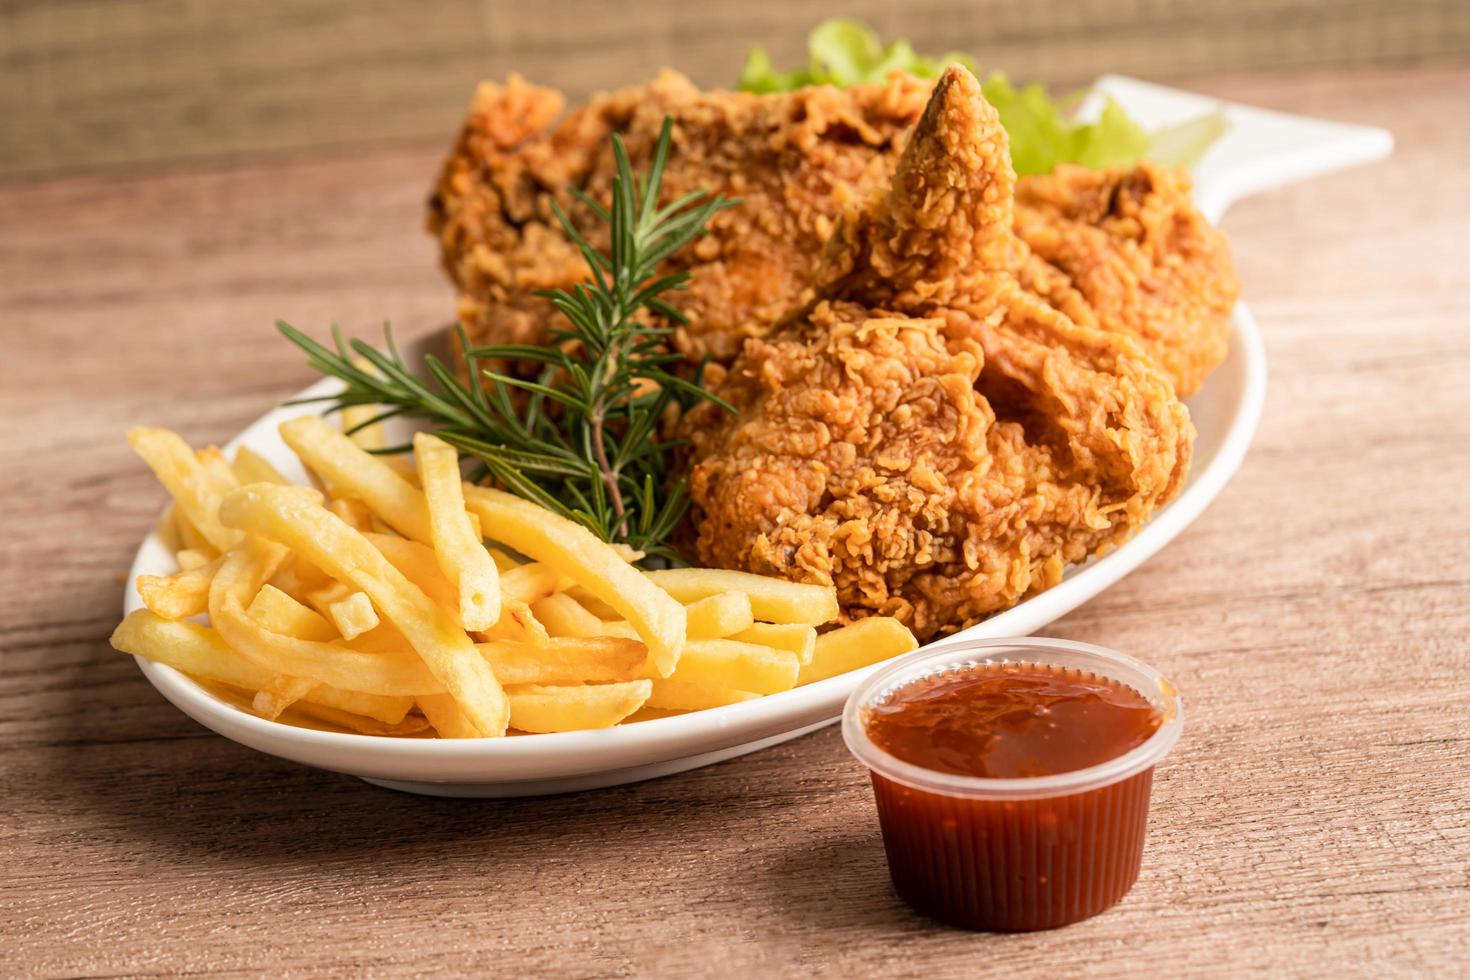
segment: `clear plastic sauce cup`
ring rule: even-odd
[[[1142,858],[1154,767],[1176,743],[1183,725],[1182,702],[1175,688],[1153,668],[1125,654],[1086,644],[1040,637],[956,642],[905,656],[872,676],[851,695],[844,710],[843,735],[850,750],[870,771],[887,858],[895,889],[914,909],[944,922],[972,929],[1019,931],[1053,928],[1094,916],[1122,900],[1137,878]],[[1135,690],[1158,710],[1161,721],[1145,742],[1096,765],[1049,775],[1003,778],[962,775],[919,766],[893,755],[868,736],[872,712],[909,686],[937,675],[996,664],[1034,664],[1094,675]]]

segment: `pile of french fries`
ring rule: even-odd
[[[159,530],[175,550],[180,571],[168,576],[141,576],[136,584],[146,608],[128,615],[111,637],[115,649],[176,668],[237,705],[268,719],[330,730],[397,736],[484,737],[590,729],[732,704],[837,675],[915,648],[915,638],[898,620],[874,617],[818,633],[840,615],[833,589],[713,568],[642,571],[633,564],[642,557],[522,498],[462,481],[456,451],[430,434],[415,436],[413,462],[369,453],[382,437],[370,427],[349,435],[320,417],[301,417],[282,424],[279,433],[302,462],[315,486],[293,485],[263,458],[244,447],[230,461],[215,447],[194,451],[175,432],[134,428],[128,440],[174,498]]]

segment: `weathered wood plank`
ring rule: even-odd
[[[908,36],[921,51],[968,50],[1019,78],[1078,86],[1109,70],[1167,80],[1241,71],[1405,64],[1470,59],[1470,7],[1455,0],[1413,0],[1388,5],[1347,0],[1253,0],[1249,3],[1140,0],[923,0],[898,6],[876,0],[761,0],[719,5],[653,1],[546,0],[535,4],[436,0],[407,4],[381,0],[281,0],[229,4],[198,0],[10,0],[0,5],[0,177],[431,137],[448,140],[478,80],[517,71],[580,97],[595,89],[644,80],[658,65],[673,65],[708,87],[733,84],[748,44],[763,43],[783,62],[802,58],[805,34],[818,19],[835,14],[865,18],[891,37]]]

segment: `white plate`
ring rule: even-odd
[[[566,792],[621,784],[679,772],[743,754],[800,736],[837,720],[847,695],[877,666],[745,703],[602,730],[474,740],[397,739],[315,731],[264,720],[218,699],[175,670],[138,659],[145,676],[171,702],[196,721],[231,739],[274,756],[359,777],[392,788],[435,795],[506,797]],[[1188,403],[1198,432],[1192,474],[1183,492],[1125,545],[1103,558],[1072,569],[1061,584],[953,637],[1003,637],[1029,634],[1060,617],[1126,575],[1183,530],[1222,489],[1241,462],[1256,427],[1264,395],[1266,370],[1260,335],[1244,305],[1236,307],[1230,356]],[[1388,133],[1224,105],[1233,126],[1196,169],[1198,200],[1213,219],[1238,196],[1282,183],[1386,156],[1392,145]],[[1116,76],[1098,82],[1149,128],[1222,107],[1216,101]],[[289,475],[302,476],[298,462],[277,436],[278,423],[313,409],[279,408],[260,418],[228,445],[250,445]],[[129,613],[142,605],[133,583],[139,574],[167,574],[175,570],[174,558],[155,534],[142,543],[130,573],[124,608]],[[300,395],[327,393],[336,382],[323,381]],[[405,351],[412,360],[427,341]]]

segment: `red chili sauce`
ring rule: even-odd
[[[971,928],[1014,931],[1050,928],[1092,916],[1120,900],[1136,880],[1142,853],[1152,775],[1152,769],[1092,790],[1039,798],[989,799],[919,790],[874,773],[873,780],[892,877],[899,894],[917,909],[936,918]],[[1147,741],[1164,721],[1161,712],[1138,691],[1111,679],[1076,669],[1033,663],[997,663],[948,670],[913,681],[867,709],[863,723],[872,743],[896,758],[928,770],[960,776],[1002,779],[1041,777],[1083,769],[1115,759]]]

